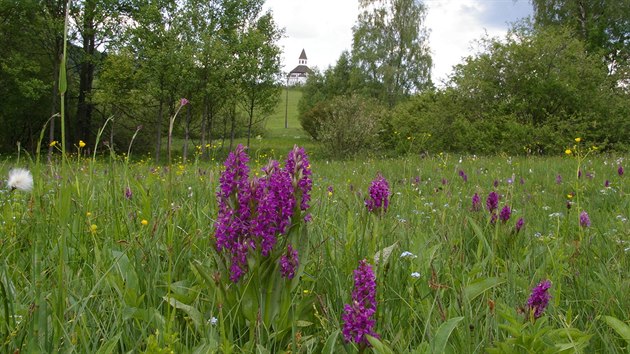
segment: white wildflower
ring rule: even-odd
[[[410,276],[415,279],[421,278],[419,277],[421,276],[420,273],[416,272],[412,272]]]
[[[218,319],[217,318],[213,316],[214,317],[212,317],[207,321],[212,325],[216,325],[218,321]]]
[[[404,251],[400,256],[400,258],[410,258],[414,259],[418,257],[412,253],[408,251]]]
[[[30,171],[20,168],[17,168],[10,170],[7,184],[10,188],[12,190],[16,189],[24,191],[31,191],[33,187],[33,177]]]

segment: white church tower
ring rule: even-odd
[[[301,85],[305,84],[309,75],[312,71],[307,65],[307,58],[304,48],[299,57],[298,61],[298,65],[294,69],[289,72],[287,79],[287,84],[291,86],[297,85]]]

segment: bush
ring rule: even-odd
[[[320,103],[307,113],[315,132],[314,136],[323,143],[324,149],[333,156],[351,156],[363,151],[373,151],[379,148],[378,133],[386,111],[373,100],[357,96],[338,96],[329,101]]]

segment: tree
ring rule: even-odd
[[[536,24],[543,26],[562,25],[569,27],[577,36],[587,44],[587,48],[592,51],[602,50],[613,73],[620,65],[625,66],[630,65],[630,1],[616,1],[558,0],[531,0],[534,10],[534,17]]]
[[[78,41],[81,45],[80,57],[76,60],[79,64],[79,85],[76,112],[75,140],[81,139],[91,146],[94,141],[92,114],[95,106],[92,100],[92,93],[95,77],[95,73],[102,60],[103,56],[98,50],[106,51],[108,43],[117,40],[116,36],[120,35],[121,31],[122,14],[128,7],[127,1],[115,0],[80,0],[72,2],[71,11]]]
[[[432,63],[428,46],[428,34],[423,25],[425,17],[426,7],[418,0],[360,0],[360,6],[362,10],[358,17],[357,23],[353,28],[352,60],[367,76],[365,84],[369,94],[385,102],[392,108],[401,99],[412,93],[423,90],[431,86],[430,72]]]
[[[255,21],[254,25],[243,34],[237,61],[238,67],[237,71],[240,77],[239,86],[242,97],[240,102],[248,117],[247,130],[247,147],[250,143],[251,133],[253,125],[260,122],[275,109],[279,101],[281,88],[278,84],[280,73],[280,55],[281,51],[277,44],[282,34],[275,24],[271,13],[266,13]],[[256,120],[255,115],[259,116]]]

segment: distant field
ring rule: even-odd
[[[287,90],[282,90],[281,99],[275,112],[270,116],[266,122],[265,128],[269,137],[282,136],[286,136],[290,134],[303,134],[303,131],[298,120],[298,103],[302,96],[302,90],[294,88],[288,90],[288,105],[287,102]],[[288,129],[285,129],[285,111],[287,114]]]

